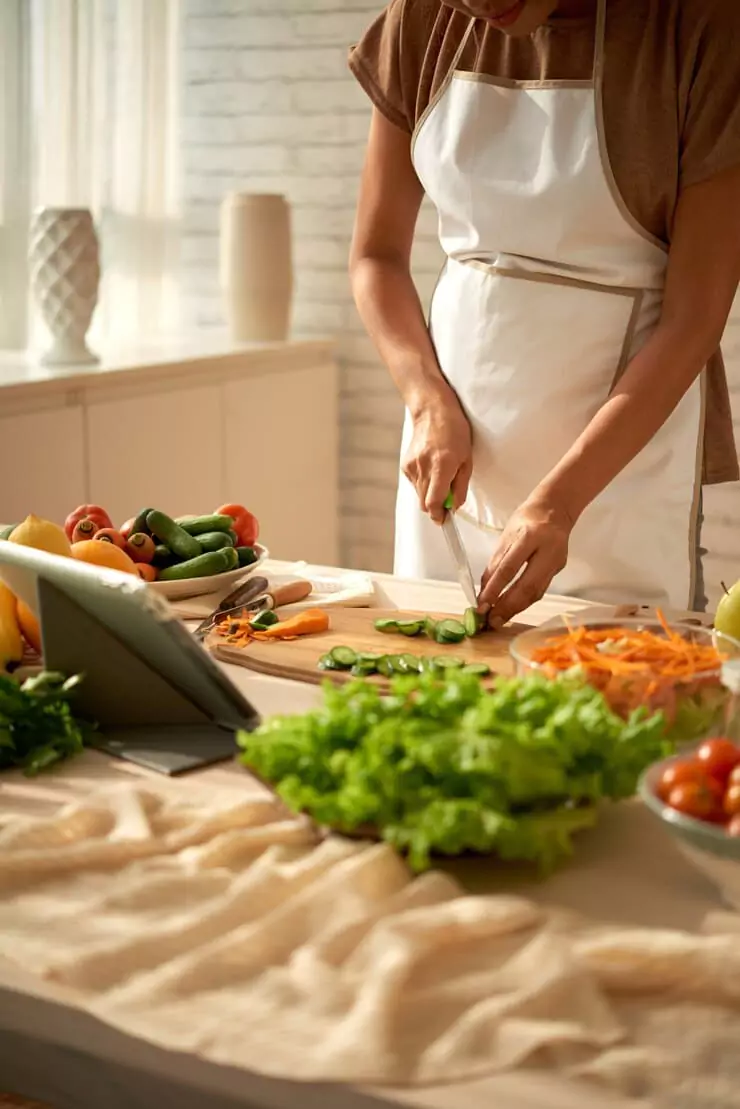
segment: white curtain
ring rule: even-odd
[[[104,346],[161,335],[177,328],[178,245],[180,218],[177,165],[179,0],[31,0],[31,86],[33,90],[31,196],[33,206],[83,206],[92,208],[101,240],[103,279],[100,302],[91,331],[91,343]],[[42,324],[34,319],[32,341],[40,341]]]
[[[27,321],[27,253],[26,244],[29,204],[29,163],[28,130],[24,123],[29,117],[28,90],[28,10],[23,0],[0,0],[0,348],[21,348],[25,344]]]

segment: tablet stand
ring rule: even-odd
[[[92,615],[49,581],[39,578],[37,584],[45,668],[68,675],[83,674],[84,680],[79,687],[77,704],[81,715],[98,723],[97,749],[163,774],[174,775],[232,758],[236,752],[235,729],[220,726],[206,715],[190,698],[122,642]]]

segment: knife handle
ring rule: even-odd
[[[272,599],[272,608],[278,608],[285,605],[299,602],[307,598],[311,593],[313,588],[312,583],[304,580],[299,580],[276,588],[269,591],[269,595]]]

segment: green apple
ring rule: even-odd
[[[715,617],[714,624],[716,631],[740,641],[740,580],[728,590],[726,590],[718,606]]]

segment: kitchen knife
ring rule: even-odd
[[[201,637],[208,631],[217,615],[222,612],[229,611],[238,606],[248,603],[250,599],[264,595],[269,588],[268,578],[254,576],[245,581],[240,582],[201,623],[195,631],[196,637]]]
[[[312,582],[300,580],[268,590],[266,579],[258,579],[265,584],[254,596],[254,589],[246,599],[237,596],[236,603],[232,600],[228,606],[224,607],[225,601],[205,620],[199,625],[195,632],[196,637],[201,639],[221,620],[244,611],[251,612],[260,612],[269,611],[285,605],[297,603],[310,595],[312,591]]]
[[[469,607],[476,608],[478,603],[474,579],[462,539],[455,519],[452,493],[450,493],[444,503],[446,513],[442,528],[451,556],[455,565],[457,578],[460,584]]]

